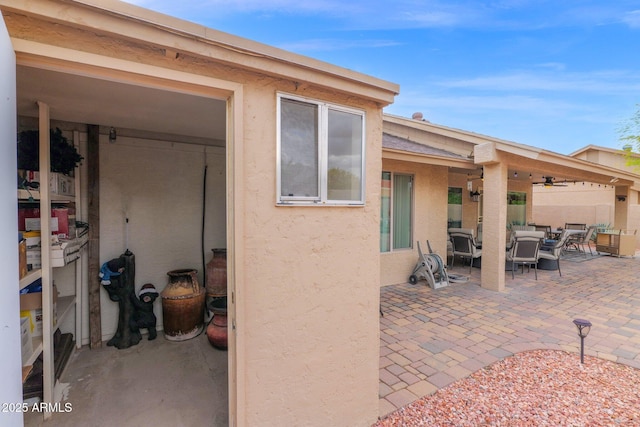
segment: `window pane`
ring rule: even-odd
[[[394,175],[393,190],[393,249],[407,248],[411,248],[412,237],[411,232],[411,225],[412,219],[411,215],[412,205],[411,176],[405,175]]]
[[[526,225],[526,192],[507,192],[507,223],[514,225]]]
[[[458,228],[462,227],[462,188],[449,187],[448,192],[448,228]]]
[[[314,197],[319,197],[318,172],[319,165],[318,158],[318,106],[316,105],[288,99],[281,99],[281,196]]]
[[[327,184],[327,199],[332,200],[338,200],[361,201],[362,193],[362,185],[363,137],[362,133],[363,119],[361,115],[354,114],[341,111],[329,110],[328,115],[328,161]]]
[[[390,252],[390,240],[391,202],[391,172],[382,172],[381,189],[381,211],[380,234],[380,244],[381,252]]]

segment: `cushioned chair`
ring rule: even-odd
[[[478,248],[475,240],[473,236],[473,229],[453,228],[449,228],[449,234],[452,245],[452,249],[453,255],[451,265],[452,267],[457,256],[470,259],[470,273],[473,266],[474,259],[479,258],[482,254],[482,250]]]
[[[516,237],[534,237],[542,240],[545,239],[545,234],[543,231],[527,230],[511,230],[509,242],[506,249],[509,251],[512,247]]]
[[[536,236],[531,236],[515,235],[511,249],[505,258],[512,263],[512,278],[516,278],[514,273],[517,266],[521,264],[524,272],[524,265],[530,266],[534,266],[536,281],[537,279],[537,274],[538,252],[543,238]],[[536,232],[541,234],[541,232]]]
[[[587,229],[586,224],[580,223],[565,223],[565,225],[564,229],[579,230],[585,230]]]
[[[535,225],[535,230],[544,232],[545,234],[544,238],[548,240],[551,236],[551,226],[547,225]]]
[[[538,259],[544,259],[554,261],[556,261],[558,269],[559,275],[562,276],[561,272],[560,263],[560,259],[565,245],[570,235],[565,231],[563,231],[553,247],[549,251],[541,250],[538,253]]]

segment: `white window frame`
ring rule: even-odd
[[[304,97],[295,96],[284,93],[277,93],[277,182],[276,205],[314,205],[365,206],[366,171],[366,116],[365,111],[342,106]],[[282,173],[281,120],[281,107],[283,99],[311,104],[318,107],[318,196],[282,196]],[[360,200],[332,200],[328,198],[328,140],[329,128],[328,118],[330,110],[339,111],[360,116],[362,120],[361,162],[360,167],[361,172],[360,181]]]

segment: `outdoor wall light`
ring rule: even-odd
[[[618,201],[622,202],[626,201],[626,196],[624,195],[619,195],[617,196],[616,196]]]
[[[116,130],[114,127],[111,127],[109,131],[109,142],[111,143],[115,143],[117,137]]]
[[[470,193],[470,199],[474,202],[479,202],[481,193],[480,193],[476,190],[471,192]]]
[[[590,321],[582,319],[576,319],[572,321],[576,326],[578,330],[578,334],[581,340],[581,347],[580,356],[581,364],[585,363],[584,362],[584,339],[589,333],[592,325]]]

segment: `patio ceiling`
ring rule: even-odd
[[[226,122],[226,101],[190,94],[147,87],[40,68],[18,65],[17,70],[17,109],[20,116],[37,117],[38,113],[36,102],[41,101],[49,105],[52,119],[76,123],[101,125],[107,128],[115,127],[121,136],[145,136],[151,138],[219,146],[225,146]]]

